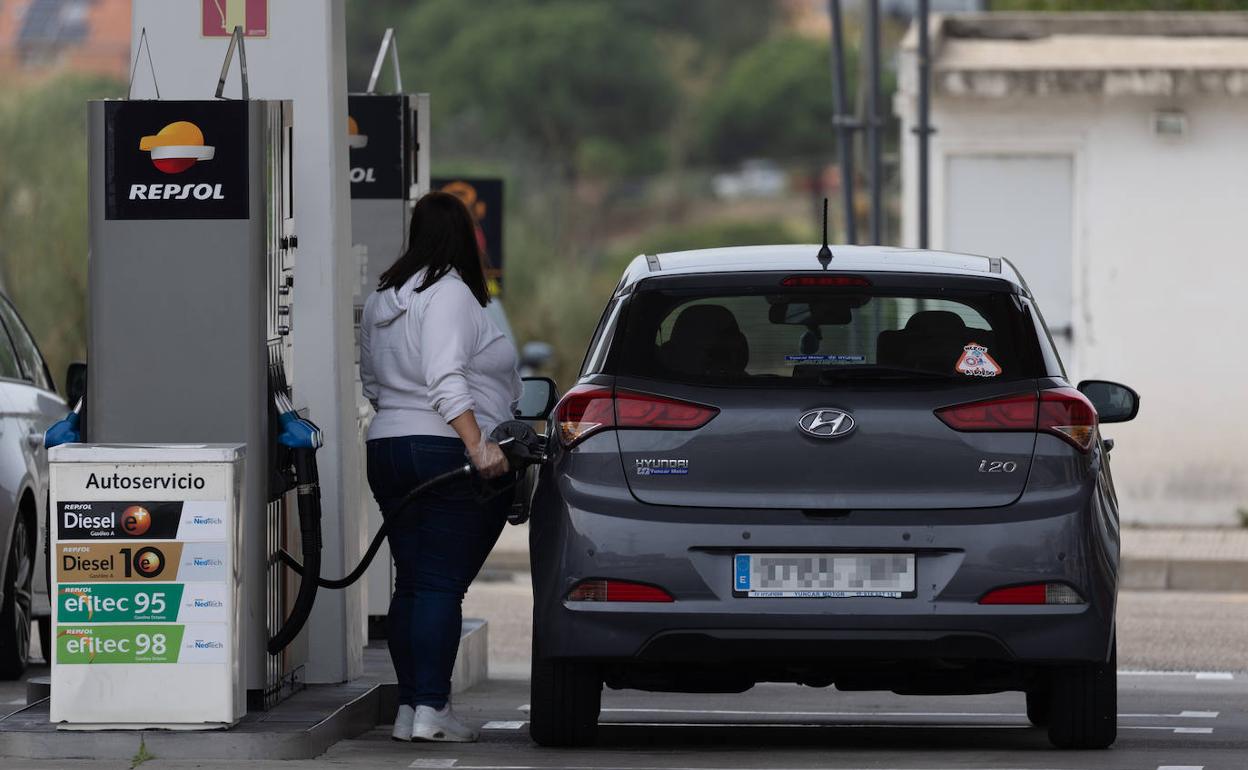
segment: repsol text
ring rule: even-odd
[[[225,200],[222,184],[199,183],[194,184],[160,183],[145,184],[141,183],[130,184],[129,200],[186,200],[192,198],[196,200]]]

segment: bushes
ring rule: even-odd
[[[66,76],[4,93],[0,101],[0,215],[0,281],[35,336],[58,383],[62,380],[67,362],[85,358],[87,229],[86,100],[124,94],[124,84],[110,79],[76,76]]]

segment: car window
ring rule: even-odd
[[[601,317],[583,363],[581,374],[582,377],[602,372],[618,320],[621,304],[619,299],[612,299]]]
[[[975,291],[817,288],[743,290],[735,287],[720,291],[658,288],[640,291],[630,305],[617,374],[708,384],[812,385],[857,375],[904,379],[907,372],[915,377],[969,382],[1044,376],[1025,336],[1029,327],[1017,296],[1005,292]]]
[[[23,379],[15,350],[6,332],[0,327],[0,378],[18,380]]]
[[[52,389],[44,361],[34,341],[13,307],[6,299],[0,302],[0,318],[15,348],[21,371],[20,377],[40,387],[48,390]]]

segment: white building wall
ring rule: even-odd
[[[1142,411],[1135,422],[1104,427],[1105,435],[1115,438],[1114,471],[1124,523],[1237,524],[1237,508],[1248,508],[1248,406],[1243,399],[1248,381],[1248,342],[1240,336],[1248,322],[1248,98],[1208,97],[1173,99],[1075,96],[987,99],[932,96],[931,195],[931,247],[943,247],[943,171],[949,153],[1070,153],[1075,161],[1075,227],[1073,291],[1074,343],[1068,367],[1071,379],[1105,378],[1129,384],[1142,394]],[[903,244],[917,245],[917,151],[912,135],[914,101],[903,97],[896,102],[903,119]],[[1181,139],[1157,136],[1152,129],[1153,112],[1162,109],[1181,109],[1188,115],[1188,131]]]

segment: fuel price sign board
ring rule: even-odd
[[[238,653],[239,608],[237,515],[243,474],[242,447],[221,445],[76,445],[50,450],[52,493],[53,650],[51,720],[71,729],[217,728],[235,723],[246,710]]]

